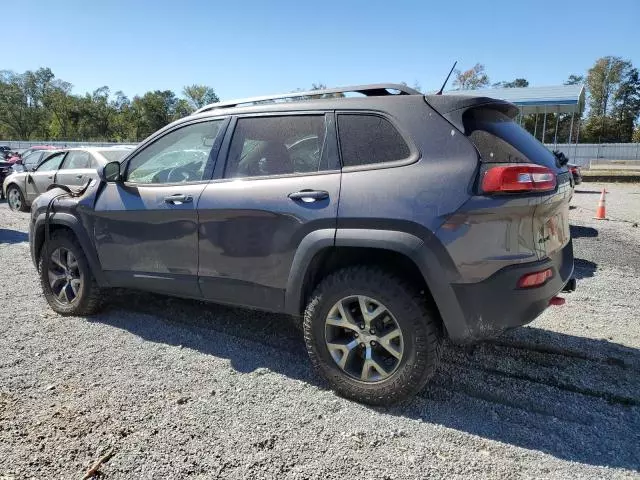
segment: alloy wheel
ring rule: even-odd
[[[59,247],[51,253],[48,269],[48,275],[50,287],[53,294],[60,303],[65,304],[70,304],[79,296],[82,285],[82,280],[77,259],[71,251],[63,247]]]
[[[18,210],[22,207],[22,202],[20,196],[20,192],[15,188],[11,188],[8,193],[8,202],[12,210]]]
[[[381,302],[366,296],[359,295],[344,298],[336,303],[330,310],[325,323],[325,340],[326,346],[333,359],[340,369],[353,378],[366,383],[372,383],[384,380],[393,374],[400,365],[404,351],[403,335],[400,327],[393,315]]]

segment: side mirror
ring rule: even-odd
[[[99,176],[102,181],[107,182],[117,182],[121,180],[120,165],[119,161],[114,161],[106,164],[103,168],[99,170]]]

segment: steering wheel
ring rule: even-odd
[[[185,166],[181,166],[170,169],[168,173],[166,178],[168,183],[177,183],[190,181],[192,176],[195,173],[189,168],[190,164]]]

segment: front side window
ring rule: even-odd
[[[291,115],[290,116],[239,118],[231,142],[225,174],[225,178],[232,178],[311,173],[328,169],[326,157],[323,153],[326,134],[325,115]]]
[[[54,171],[59,169],[62,160],[64,156],[64,152],[56,154],[46,160],[38,166],[37,171],[40,172]]]
[[[168,133],[147,147],[132,158],[128,165],[126,181],[145,184],[184,183],[205,180],[204,173],[216,138],[224,122],[224,118],[188,125]]]
[[[384,163],[407,159],[410,155],[410,150],[404,139],[392,124],[387,119],[375,115],[353,114],[339,114],[338,123],[342,160],[344,167]]]
[[[84,169],[91,168],[91,159],[89,153],[85,151],[70,151],[68,154],[62,167],[62,169]]]
[[[23,164],[26,168],[32,167],[31,168],[36,166],[39,163],[43,156],[44,152],[42,151],[35,151],[22,158]]]

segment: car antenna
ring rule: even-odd
[[[444,89],[450,77],[454,70],[456,65],[457,65],[457,61],[455,61],[452,67],[443,84],[439,91],[435,94],[438,95],[442,95]]]

